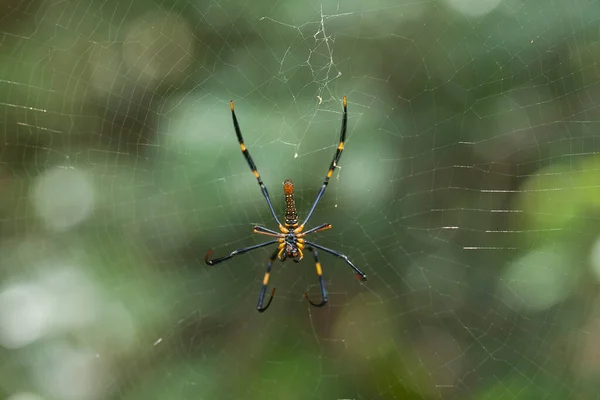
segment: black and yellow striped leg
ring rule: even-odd
[[[333,228],[332,227],[332,225],[328,223],[327,223],[320,225],[297,235],[300,237],[302,237],[308,234],[309,234]]]
[[[266,305],[263,309],[263,304],[272,266],[272,264],[276,258],[279,251],[277,248],[271,256],[268,262],[267,269],[263,279],[263,283],[260,291],[257,306],[257,311],[262,313],[267,310],[271,303],[273,299],[275,292],[276,288],[273,288],[271,295]]]
[[[241,254],[279,242],[280,241],[276,239],[263,243],[257,245],[251,246],[245,248],[239,249],[233,251],[227,256],[222,257],[210,260],[208,259],[212,251],[213,250],[209,250],[206,255],[205,260],[206,264],[211,265],[215,265],[227,260],[237,255]]]
[[[283,229],[283,226],[278,219],[276,215],[270,198],[266,187],[263,182],[251,157],[249,152],[244,143],[241,131],[239,125],[238,121],[235,114],[233,101],[230,101],[230,107],[231,109],[234,127],[239,144],[243,154],[249,166],[257,180],[263,194],[267,202],[273,217],[280,228]]]
[[[347,129],[347,104],[346,95],[343,98],[343,114],[342,125],[340,135],[340,141],[335,154],[332,161],[328,172],[325,178],[320,190],[317,195],[316,199],[311,208],[306,218],[300,227],[303,228],[309,220],[317,205],[323,195],[331,177],[341,157],[344,147],[345,138]]]
[[[343,259],[355,272],[355,276],[362,281],[367,281],[367,276],[349,260],[347,256],[343,254],[338,252],[314,243],[307,241],[305,241],[306,246],[311,246]]]
[[[327,290],[326,292],[324,280],[322,274],[322,269],[318,257],[318,253],[314,248],[308,247],[309,250],[313,252],[315,260],[316,270],[318,276],[320,287],[322,300],[320,303],[316,303],[312,302],[309,298],[308,293],[305,293],[305,297],[312,306],[317,307],[321,307],[325,305],[328,301]]]

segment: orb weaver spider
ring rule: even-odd
[[[305,297],[312,306],[321,307],[328,303],[328,298],[323,277],[321,265],[319,261],[317,249],[343,259],[354,271],[357,278],[361,281],[366,281],[366,275],[349,260],[347,256],[341,253],[309,241],[305,239],[307,235],[332,228],[331,224],[325,223],[303,232],[303,230],[313,213],[325,190],[342,154],[347,128],[347,103],[346,96],[343,96],[343,116],[339,144],[319,192],[305,220],[299,226],[294,196],[294,185],[291,179],[286,179],[283,183],[286,207],[284,225],[280,221],[275,212],[266,187],[263,182],[244,142],[237,118],[234,109],[234,103],[230,100],[230,106],[234,127],[241,150],[252,172],[257,180],[272,215],[279,228],[280,233],[262,226],[254,226],[252,232],[277,238],[263,243],[235,250],[226,256],[209,260],[211,249],[206,253],[205,260],[206,264],[215,265],[230,259],[237,255],[278,243],[278,246],[269,258],[258,300],[257,309],[261,313],[267,310],[273,299],[275,292],[275,287],[265,307],[263,307],[264,298],[270,276],[272,265],[276,258],[283,262],[289,257],[296,263],[304,258],[303,250],[311,251],[314,257],[322,298],[320,303],[313,303],[305,292]]]

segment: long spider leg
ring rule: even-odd
[[[327,290],[326,292],[324,281],[322,274],[322,269],[318,257],[318,252],[314,249],[312,247],[308,247],[309,250],[313,252],[315,260],[316,270],[319,279],[321,294],[322,299],[320,303],[316,303],[312,302],[309,298],[308,293],[305,293],[305,297],[312,306],[317,307],[323,307],[328,301]]]
[[[265,227],[260,226],[256,225],[255,227],[254,225],[253,231],[254,233],[277,237],[283,237],[286,236],[279,232],[274,231]]]
[[[271,303],[273,299],[275,292],[276,288],[273,288],[271,295],[268,301],[266,306],[263,307],[264,298],[268,283],[271,269],[273,262],[276,258],[279,251],[279,249],[276,249],[269,259],[266,272],[263,279],[263,283],[260,291],[257,306],[257,311],[261,313],[267,310]]]
[[[296,235],[299,237],[302,237],[309,234],[322,231],[324,230],[331,229],[332,227],[332,225],[328,223],[324,223],[326,224],[323,224],[306,231]]]
[[[279,242],[279,240],[273,240],[256,245],[234,250],[227,256],[222,257],[209,260],[209,257],[213,250],[209,250],[205,256],[205,260],[206,264],[211,265],[215,265],[225,261],[237,255],[241,254]]]
[[[347,104],[346,95],[343,98],[343,116],[341,129],[340,136],[340,141],[335,154],[332,161],[328,172],[325,178],[320,190],[317,195],[316,199],[311,208],[306,218],[303,223],[299,227],[301,231],[309,220],[313,213],[319,201],[323,195],[331,177],[341,157],[342,152],[344,148],[344,144],[347,128]]]
[[[343,259],[355,272],[355,276],[362,281],[367,281],[367,276],[349,260],[347,256],[341,253],[331,249],[322,246],[308,241],[304,241],[307,246],[311,246]]]
[[[233,101],[230,101],[230,106],[234,127],[239,144],[242,152],[259,185],[268,205],[274,219],[280,228],[281,229],[285,229],[281,223],[278,219],[276,215],[270,198],[267,189],[262,180],[257,170],[256,166],[251,157],[249,152],[244,143],[243,137],[239,125],[234,109],[234,105]]]

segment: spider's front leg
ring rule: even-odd
[[[239,249],[234,250],[227,256],[216,258],[209,261],[209,257],[213,250],[208,251],[205,256],[205,263],[212,266],[220,263],[230,259],[237,255],[246,253],[253,250],[260,248],[265,247],[269,245],[274,244],[280,241],[279,239],[275,239],[267,242]]]
[[[308,230],[304,232],[301,232],[304,227],[305,226],[301,226],[295,229],[294,232],[295,233],[297,237],[302,237],[309,234],[318,232],[332,228],[332,225],[328,223],[325,223],[318,226]]]
[[[280,233],[259,225],[255,225],[253,228],[253,232],[259,234],[276,237],[281,238],[285,237],[285,233]]]

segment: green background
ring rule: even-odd
[[[600,389],[599,227],[600,205],[600,68],[600,6],[587,1],[262,1],[183,1],[7,0],[0,11],[0,398],[21,399],[592,399]],[[269,284],[278,290],[270,309],[262,315],[254,310],[270,249],[261,249],[213,267],[204,264],[204,255],[211,247],[216,257],[267,238],[251,234],[254,223],[277,229],[236,141],[228,102],[233,99],[245,140],[281,218],[284,210],[282,181],[293,178],[300,220],[310,208],[338,144],[344,94],[348,99],[349,123],[345,151],[309,226],[329,222],[334,228],[312,237],[318,243],[345,253],[370,279],[359,284],[344,261],[320,253],[330,301],[326,308],[310,309],[303,294],[320,295],[313,259],[274,265]]]

